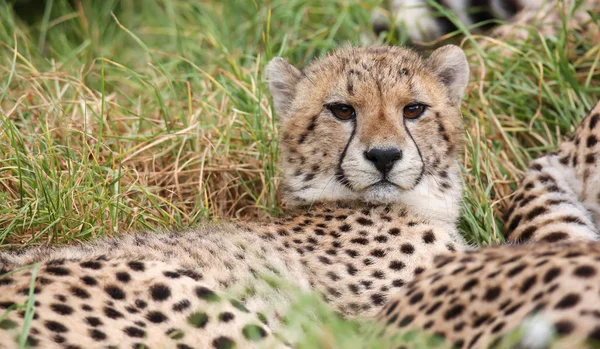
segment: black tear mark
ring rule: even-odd
[[[349,139],[342,152],[339,159],[337,169],[335,176],[336,180],[349,189],[352,190],[352,186],[346,177],[342,166],[343,161],[345,157],[350,144],[355,136],[356,130],[356,121],[354,118],[352,121],[352,130]]]
[[[417,150],[422,165],[421,168],[419,175],[415,181],[413,187],[416,187],[420,182],[421,181],[425,171],[425,165],[422,154],[420,150],[418,145],[414,139],[408,128],[406,124],[406,120],[407,119],[403,118],[403,125],[408,135],[414,144]]]

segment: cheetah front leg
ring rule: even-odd
[[[514,243],[572,241],[582,240],[593,241],[600,240],[600,151],[600,102],[599,101],[576,130],[572,138],[562,143],[557,151],[535,160],[527,172],[513,198],[505,215],[507,241]]]

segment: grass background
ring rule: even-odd
[[[208,219],[254,219],[278,214],[277,130],[262,70],[268,59],[280,54],[299,67],[345,42],[362,43],[371,12],[381,1],[322,0],[254,0],[199,1],[177,0],[45,0],[12,0],[0,3],[0,241],[2,248],[34,244],[68,243],[138,230],[186,227]],[[556,147],[600,97],[599,13],[594,13],[586,31],[568,30],[575,1],[552,35],[542,37],[534,26],[528,26],[529,40],[492,40],[480,37],[453,38],[465,48],[473,72],[463,105],[466,139],[462,160],[466,182],[465,205],[460,227],[465,236],[478,245],[502,242],[501,216],[507,199],[530,159]],[[289,324],[306,334],[298,347],[387,348],[391,342],[366,337],[363,323],[343,321],[313,295],[302,295],[290,314]],[[391,33],[378,42],[403,44],[403,37]],[[410,336],[424,342],[413,347],[429,347],[440,340],[420,336]],[[24,344],[29,328],[25,328],[20,339]],[[439,43],[430,43],[421,49],[427,51]],[[31,319],[32,304],[24,305]]]
[[[207,219],[254,219],[278,214],[277,129],[263,75],[264,64],[278,54],[299,66],[346,42],[361,44],[368,29],[370,13],[381,1],[259,0],[196,1],[178,0],[34,1],[16,0],[0,3],[0,203],[0,246],[65,243],[132,231],[190,226]],[[474,72],[463,105],[467,141],[463,159],[467,187],[461,230],[473,243],[486,244],[502,241],[501,213],[516,181],[531,158],[553,148],[574,127],[600,96],[600,51],[597,43],[598,22],[593,22],[589,31],[574,32],[557,22],[557,34],[541,38],[532,26],[529,40],[489,41],[470,36],[462,42]],[[378,40],[388,44],[403,44],[403,39],[391,34]]]

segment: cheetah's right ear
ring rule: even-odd
[[[290,107],[296,91],[296,86],[303,74],[299,70],[288,63],[282,57],[274,57],[268,64],[266,68],[270,91],[272,95],[276,112],[280,119],[288,116]]]

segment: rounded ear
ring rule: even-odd
[[[461,100],[464,94],[469,78],[469,66],[465,55],[460,47],[453,45],[446,45],[435,50],[428,59],[429,66],[447,88],[452,103],[458,104]]]
[[[267,80],[269,84],[270,91],[272,95],[276,112],[280,119],[288,116],[290,107],[294,97],[296,90],[297,83],[300,81],[302,74],[299,70],[288,63],[282,57],[275,57],[268,63],[266,68],[267,76]]]

